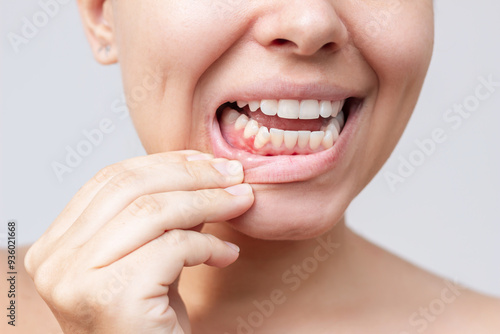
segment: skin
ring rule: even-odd
[[[79,0],[79,5],[88,38],[97,60],[104,64],[120,63],[132,119],[149,156],[132,159],[104,169],[84,186],[42,237],[30,249],[25,260],[27,273],[34,279],[21,282],[29,299],[26,314],[38,314],[36,325],[23,324],[25,333],[58,332],[58,323],[66,332],[119,333],[237,333],[238,317],[246,319],[263,300],[271,300],[273,290],[283,293],[263,323],[252,327],[255,333],[417,333],[495,333],[500,329],[499,302],[444,281],[401,260],[357,236],[345,226],[343,215],[350,202],[370,181],[389,156],[400,137],[413,111],[431,58],[433,41],[433,14],[431,1],[241,1],[185,1],[119,1]],[[210,130],[216,108],[229,99],[220,92],[238,91],[260,82],[271,82],[279,76],[291,84],[340,85],[362,99],[359,122],[342,159],[327,173],[297,182],[276,184],[252,183],[250,190],[236,162],[229,166],[234,175],[224,175],[226,160],[200,153],[211,153]],[[96,297],[111,289],[107,284],[119,275],[119,291],[103,302]],[[435,315],[427,309],[437,300],[444,300],[445,312]],[[238,197],[223,189],[240,184]],[[148,87],[146,96],[134,95],[138,87]],[[221,240],[227,240],[241,247],[240,254]],[[109,52],[102,52],[103,45],[110,45]],[[193,203],[187,211],[182,209],[186,203]],[[56,316],[50,318],[46,304]],[[317,250],[324,243],[334,246]]]

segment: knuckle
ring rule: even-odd
[[[33,280],[35,287],[38,292],[42,297],[46,297],[50,296],[50,292],[52,288],[54,283],[52,275],[54,271],[51,265],[45,262],[40,265],[33,274]]]
[[[121,163],[117,163],[108,166],[102,169],[98,172],[95,174],[94,178],[93,178],[96,183],[101,183],[106,182],[106,181],[111,179],[125,170],[125,168]]]
[[[167,164],[175,162],[179,160],[177,156],[174,154],[173,153],[175,152],[161,152],[163,153],[154,154],[149,156],[152,160],[154,163],[161,164]]]
[[[44,266],[43,270],[37,271],[37,277],[35,285],[39,293],[47,302],[61,313],[73,313],[75,309],[80,308],[84,303],[88,308],[92,305],[86,302],[91,299],[86,296],[88,291],[83,291],[83,282],[78,282],[74,275],[65,275],[56,279],[54,277],[54,268],[50,266]],[[79,316],[83,314],[83,312],[79,312]]]
[[[34,285],[39,294],[46,299],[52,300],[54,291],[56,288],[60,288],[60,285],[70,273],[68,263],[55,252],[49,257],[44,259],[33,272],[33,279]]]
[[[215,185],[217,187],[225,187],[229,184],[230,180],[230,177],[228,176],[224,176],[218,172],[216,171],[210,175],[211,179],[211,180]]]
[[[57,310],[59,314],[65,314],[72,317],[76,317],[80,320],[87,319],[88,321],[92,314],[101,313],[105,310],[96,307],[97,305],[86,293],[82,293],[75,284],[63,281],[54,286],[50,292],[50,304]]]
[[[161,214],[162,210],[162,206],[158,200],[152,195],[143,195],[135,200],[128,206],[128,210],[133,216],[140,217],[148,216],[157,215]]]
[[[207,184],[214,185],[217,187],[222,187],[227,186],[227,184],[231,182],[233,178],[230,176],[225,176],[215,169],[211,164],[206,161],[192,161],[190,162],[184,162],[183,167],[186,174],[192,179],[203,184]]]
[[[50,299],[52,303],[61,309],[69,308],[76,304],[74,300],[74,292],[71,287],[66,284],[59,283],[52,288],[50,295]]]
[[[194,198],[194,204],[196,208],[201,208],[208,204],[209,204],[210,200],[210,198],[211,197],[207,196],[207,192],[203,190],[196,190],[195,192],[196,196]]]
[[[189,221],[193,219],[195,217],[196,213],[193,209],[191,205],[186,201],[179,204],[177,207],[180,217],[185,221]]]
[[[164,299],[164,302],[159,304],[158,299],[151,303],[151,305],[148,305],[146,310],[147,328],[162,328],[164,333],[170,333],[174,334],[186,333],[183,331],[179,331],[178,324],[178,317],[175,311],[169,303],[168,296],[159,298]]]
[[[196,163],[187,163],[187,162],[183,164],[184,168],[185,171],[190,178],[197,180],[203,180],[205,176],[203,169],[200,164]]]
[[[30,246],[25,255],[23,261],[24,268],[31,278],[33,278],[38,266],[42,263],[44,255],[47,253],[48,246],[46,241],[47,237],[45,233],[36,241]]]
[[[205,189],[199,191],[205,199],[207,201],[211,201],[217,199],[221,194],[221,190],[217,189]]]
[[[205,189],[203,190],[197,190],[185,200],[177,207],[180,213],[180,217],[187,222],[192,222],[196,221],[199,223],[203,223],[213,212],[215,207],[214,202],[217,196],[218,192],[216,189]]]
[[[37,243],[35,242],[28,250],[25,256],[24,261],[24,266],[26,271],[32,279],[34,275],[34,266],[35,268],[34,261],[35,261],[33,257],[35,247],[36,247]]]
[[[217,196],[217,191],[214,189],[206,189],[204,190],[199,190],[195,191],[196,195],[193,200],[193,209],[198,210],[202,210],[206,208],[210,208],[210,205],[212,202]]]
[[[169,245],[174,247],[178,247],[183,246],[188,242],[189,242],[189,238],[186,232],[186,231],[175,229],[167,232],[163,235],[164,237],[164,241]]]
[[[136,184],[138,178],[136,172],[129,170],[127,170],[115,176],[110,180],[108,184],[113,190],[120,191],[127,189],[131,187]]]
[[[215,236],[211,234],[203,233],[202,235],[204,236],[207,241],[208,245],[213,248],[217,246],[221,243],[221,240],[216,237]]]
[[[196,194],[193,199],[192,204],[192,209],[195,210],[200,211],[204,209],[207,205],[209,201],[208,200],[204,194],[200,191],[196,191]]]

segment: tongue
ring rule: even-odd
[[[311,131],[320,131],[325,122],[325,120],[321,118],[319,119],[306,120],[296,119],[286,119],[280,118],[276,116],[269,116],[264,114],[258,109],[257,111],[253,112],[248,111],[247,115],[269,129],[273,128],[294,131],[306,130]]]

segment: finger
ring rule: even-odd
[[[118,175],[127,171],[151,165],[162,163],[181,163],[188,160],[195,161],[209,160],[213,159],[213,155],[191,150],[182,151],[168,152],[134,158],[122,161],[107,167],[98,172],[94,177],[81,188],[51,225],[37,241],[30,248],[25,259],[25,263],[31,268],[35,268],[41,259],[45,257],[47,252],[51,252],[53,245],[68,229],[77,219],[88,206],[97,193],[113,178]]]
[[[130,279],[134,286],[140,287],[140,289],[129,289],[129,293],[136,294],[126,298],[153,298],[168,293],[168,287],[176,280],[184,266],[195,266],[203,263],[221,268],[229,265],[237,260],[239,250],[237,246],[225,242],[212,235],[183,230],[171,230],[150,242],[106,268],[110,270],[118,270],[123,267],[141,269],[132,271]]]
[[[98,192],[114,177],[126,171],[151,165],[162,163],[179,163],[191,157],[200,160],[209,160],[214,158],[211,154],[205,154],[201,152],[192,150],[169,152],[137,157],[119,162],[108,166],[99,171],[93,178],[82,187],[66,206],[60,214],[47,230],[45,234],[50,236],[56,238],[63,234],[67,229],[81,214]]]
[[[77,246],[86,242],[101,227],[138,198],[150,194],[175,191],[189,191],[201,189],[224,188],[243,182],[243,168],[240,162],[223,159],[215,159],[208,161],[188,161],[172,164],[157,164],[126,171],[111,179],[97,194],[80,216],[63,237],[61,241],[71,240],[72,246]]]
[[[253,202],[252,188],[247,184],[242,184],[226,189],[215,189],[186,192],[171,192],[142,196],[135,201],[108,223],[101,227],[93,237],[78,250],[87,267],[97,268],[106,266],[114,262],[160,236],[169,230],[178,229],[189,229],[204,223],[210,223],[224,221],[237,217],[249,209]]]

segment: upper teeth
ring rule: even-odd
[[[344,106],[345,100],[339,101],[332,101],[304,100],[300,101],[283,99],[284,100],[272,100],[252,101],[248,102],[242,101],[237,101],[238,108],[243,108],[248,105],[251,112],[254,112],[259,109],[266,115],[271,116],[276,116],[286,119],[301,119],[305,120],[312,119],[318,119],[320,116],[324,118],[335,117],[337,116]]]

